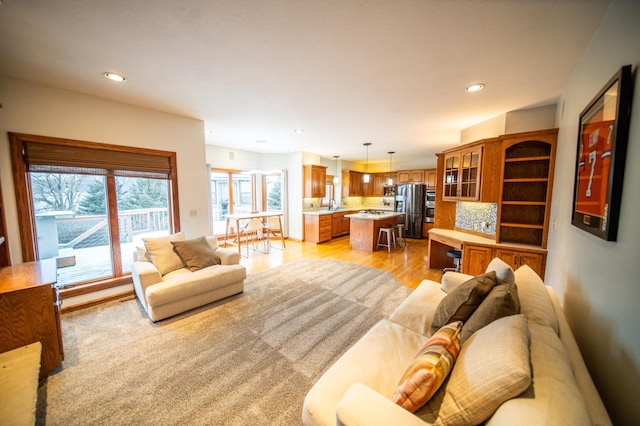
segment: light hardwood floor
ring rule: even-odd
[[[439,282],[441,278],[441,271],[436,269],[427,269],[426,262],[428,239],[407,239],[406,247],[392,248],[391,253],[382,248],[372,253],[359,250],[353,250],[349,243],[349,236],[335,238],[328,242],[319,244],[286,240],[286,248],[282,249],[280,240],[274,239],[268,254],[261,253],[262,247],[257,251],[249,250],[249,256],[243,244],[241,262],[247,269],[248,273],[255,273],[303,258],[333,258],[361,265],[388,271],[394,275],[396,279],[407,287],[414,288],[424,279],[428,279]],[[228,247],[236,247],[229,243]]]

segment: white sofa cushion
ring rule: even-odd
[[[529,336],[526,318],[522,315],[514,315],[496,320],[473,335],[463,345],[459,356],[448,381],[424,407],[416,413],[420,418],[435,425],[456,424],[473,425],[481,423],[491,416],[503,402],[518,395],[528,388],[531,382],[531,372],[529,356]]]
[[[185,267],[179,256],[174,251],[171,241],[178,241],[186,239],[183,232],[179,232],[168,236],[152,238],[144,238],[142,239],[146,247],[147,255],[151,261],[156,267],[162,275],[164,275],[170,272]]]
[[[246,268],[241,265],[216,265],[192,272],[185,268],[178,269],[165,275],[160,283],[155,284],[146,288],[146,299],[148,304],[154,306],[158,306],[188,297],[208,292],[234,283],[243,281],[246,277]]]
[[[515,276],[520,302],[520,310],[527,318],[531,322],[549,326],[558,334],[559,330],[558,322],[551,298],[543,281],[529,266],[525,265],[518,268],[515,272]]]
[[[581,393],[577,386],[566,349],[555,332],[550,328],[530,321],[529,326],[531,335],[530,352],[533,378],[531,386],[520,396],[509,400],[504,403],[486,425],[510,423],[527,426],[548,425],[590,425],[591,421]]]
[[[440,285],[436,282],[427,280],[423,280],[419,285],[400,305],[390,316],[390,320],[425,336],[430,336],[430,331],[431,325],[435,311],[435,308],[446,295],[441,289]]]
[[[426,342],[428,338],[393,322],[386,320],[382,320],[375,325],[331,366],[307,393],[302,410],[302,417],[304,425],[336,425],[336,408],[340,400],[353,383],[360,382],[383,396],[389,400],[389,404],[394,405],[390,400],[397,387],[399,379],[418,351]]]

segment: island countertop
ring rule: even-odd
[[[353,249],[363,250],[372,252],[376,250],[378,236],[380,228],[393,226],[398,223],[398,217],[402,216],[402,213],[377,211],[376,213],[357,213],[345,215],[345,217],[350,219],[350,243]]]
[[[367,213],[359,212],[346,215],[344,216],[351,219],[378,220],[381,220],[398,217],[403,215],[403,213],[399,213],[391,211],[377,211],[373,212],[365,212]]]

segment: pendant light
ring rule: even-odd
[[[389,162],[389,177],[387,183],[389,186],[393,185],[393,178],[391,177],[392,167],[392,156],[395,152],[392,151],[388,152],[388,153],[390,157]]]
[[[373,144],[371,142],[367,142],[363,144],[366,148],[366,158],[365,169],[365,173],[363,176],[363,182],[365,183],[369,183],[370,181],[370,176],[368,173],[368,154],[369,146]]]
[[[339,176],[340,172],[338,169],[338,160],[339,156],[335,155],[337,156],[333,156],[336,162],[336,173],[333,179],[334,184],[340,183],[339,182]]]

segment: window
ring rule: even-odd
[[[279,172],[275,173],[263,174],[263,211],[282,211],[282,174]]]
[[[102,284],[102,289],[128,282],[135,246],[142,244],[141,237],[163,235],[178,230],[175,153],[87,142],[9,133],[16,195],[19,211],[27,213],[20,216],[20,229],[23,261],[56,258],[58,265],[58,284],[63,286],[87,283]]]
[[[225,234],[226,219],[224,215],[231,214],[249,213],[256,210],[256,180],[254,174],[220,169],[211,169],[210,179],[211,179],[211,206],[214,234],[221,235]]]

